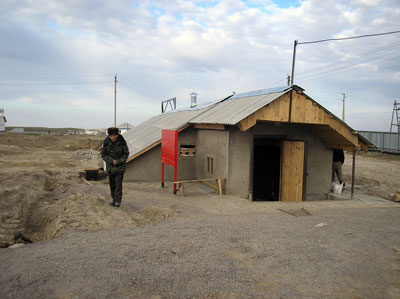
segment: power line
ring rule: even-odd
[[[309,44],[325,42],[330,41],[336,41],[354,39],[359,38],[372,37],[386,35],[391,34],[400,33],[400,29],[399,31],[395,31],[383,33],[373,34],[363,35],[351,37],[343,38],[336,38],[320,40],[308,42],[303,42],[301,43],[297,40],[294,41],[293,53],[292,64],[292,70],[290,80],[291,78],[291,85],[295,84],[294,83],[295,62],[296,56],[296,49],[299,44]]]
[[[89,74],[85,75],[74,75],[50,76],[42,76],[26,77],[8,78],[5,80],[1,80],[4,81],[23,80],[35,80],[52,79],[56,79],[54,78],[61,79],[71,79],[93,77],[110,77],[110,75],[108,74]]]
[[[26,86],[45,85],[73,85],[92,84],[99,84],[110,83],[114,81],[94,81],[92,82],[71,82],[53,83],[4,83],[0,83],[0,86]]]
[[[347,62],[345,61],[341,61],[343,62],[333,63],[323,66],[306,71],[299,74],[298,77],[311,76],[318,75],[322,68],[330,68],[339,65],[345,64]],[[400,41],[398,41],[382,47],[381,47],[373,49],[369,51],[354,55],[358,58],[355,59],[360,58],[381,51],[400,45]],[[315,72],[319,73],[315,74],[312,75],[310,74]],[[391,52],[390,54],[386,54],[388,55],[392,54]]]
[[[300,79],[306,79],[308,78],[317,76],[333,72],[351,67],[358,65],[374,60],[382,59],[387,57],[388,55],[380,55],[382,56],[375,57],[365,60],[355,63],[330,70],[329,70],[314,74],[299,76],[296,78]],[[397,52],[394,52],[389,54],[390,55],[393,54],[397,54]],[[394,58],[389,58],[389,60],[392,59]],[[385,60],[383,61],[387,60],[386,58]]]
[[[339,72],[331,74],[327,74],[320,76],[321,74],[310,75],[310,76],[304,78],[300,78],[300,79],[302,82],[312,80],[334,76],[348,72],[350,72],[363,68],[363,66],[360,66],[352,69]],[[397,57],[394,57],[380,61],[374,62],[369,64],[372,65],[385,61],[387,61],[396,59],[400,59],[400,56],[395,56]]]
[[[399,31],[385,32],[386,33],[371,34],[356,36],[352,37],[340,38],[334,38],[321,40],[306,42],[298,42],[297,45],[304,44],[309,44],[325,42],[330,41],[334,41],[345,40],[361,38],[378,36],[387,35],[391,34],[400,33],[400,29]]]
[[[140,86],[135,86],[132,82],[126,81],[128,80],[123,79],[123,82],[119,81],[120,85],[124,86],[128,88],[146,96],[155,101],[160,102],[159,98],[158,98],[153,95],[149,93],[145,90],[144,89],[139,87]],[[119,77],[121,77],[120,74]]]

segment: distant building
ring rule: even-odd
[[[4,132],[5,130],[5,122],[7,122],[6,117],[4,115],[4,109],[0,109],[0,132]]]
[[[85,129],[85,134],[89,135],[93,135],[97,136],[99,133],[100,132],[96,129],[87,129],[86,131]]]
[[[118,126],[119,129],[121,134],[123,134],[128,131],[134,128],[134,126],[126,122],[123,123],[119,125]]]
[[[24,133],[25,129],[24,128],[16,127],[18,128],[13,128],[11,131],[15,133]]]

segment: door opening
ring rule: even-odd
[[[255,138],[254,141],[253,170],[253,201],[279,201],[280,195],[280,188],[281,154],[281,139]]]

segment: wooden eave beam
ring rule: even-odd
[[[197,123],[192,126],[196,129],[200,129],[217,130],[225,130],[225,125],[221,124],[197,124]]]

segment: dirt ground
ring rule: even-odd
[[[352,156],[347,153],[344,168],[346,187],[342,200],[315,201],[298,203],[252,202],[233,196],[218,196],[206,187],[193,188],[186,197],[172,194],[171,185],[162,190],[159,183],[141,183],[125,182],[123,203],[120,209],[110,207],[107,180],[86,183],[79,175],[82,169],[102,166],[96,154],[103,138],[91,136],[36,136],[5,133],[0,135],[0,245],[7,248],[0,248],[0,298],[27,298],[33,296],[47,298],[273,298],[303,297],[316,298],[400,298],[400,204],[395,202],[400,186],[400,156],[375,153],[356,153],[355,197],[349,201],[350,191]]]

